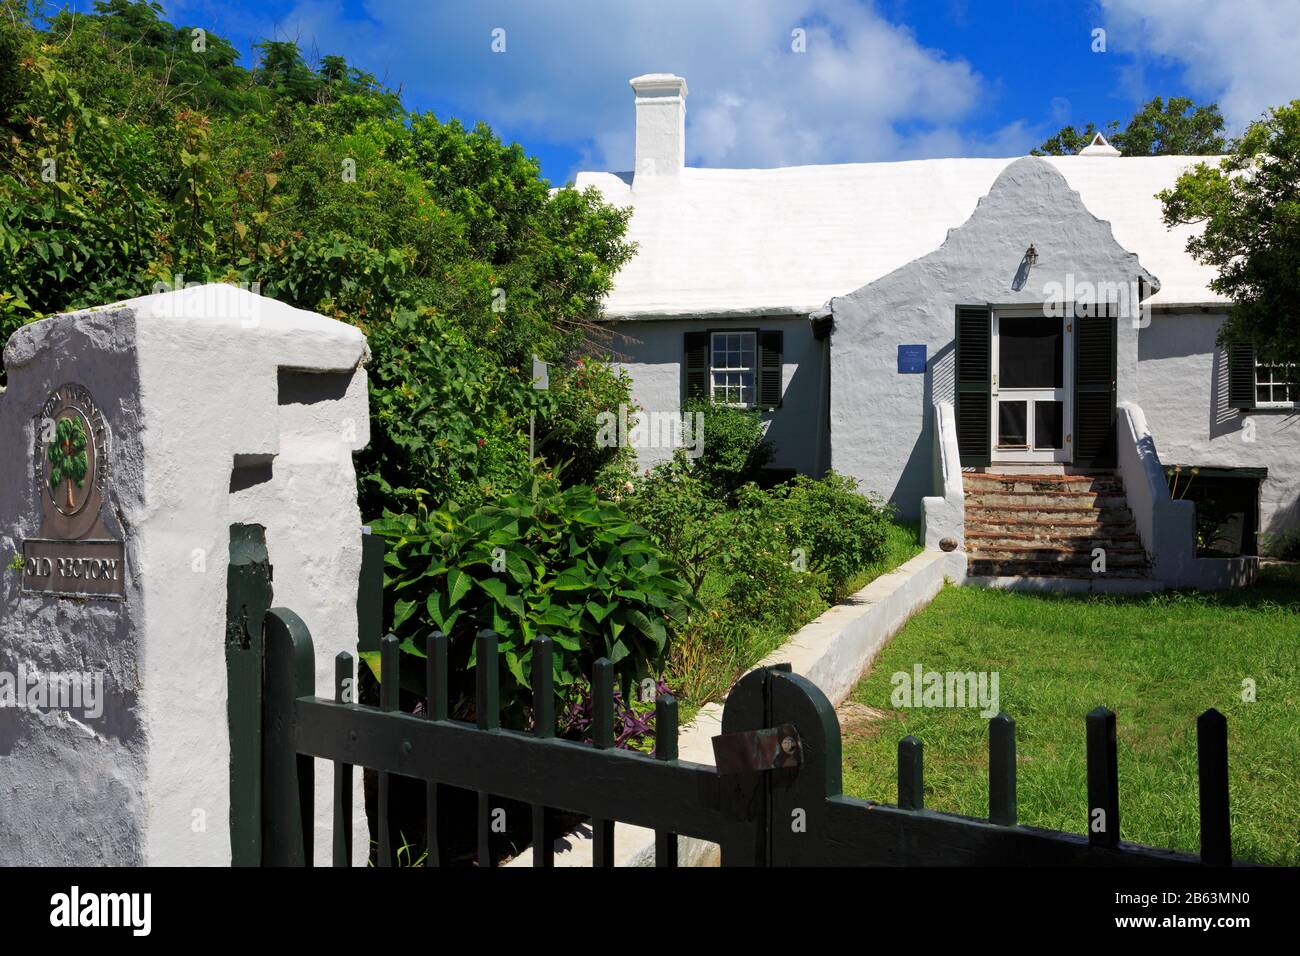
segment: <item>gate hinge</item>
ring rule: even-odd
[[[798,767],[802,761],[802,744],[794,724],[788,723],[776,727],[714,736],[712,740],[717,770],[723,776],[754,773]]]

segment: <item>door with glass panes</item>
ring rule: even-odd
[[[1071,462],[1072,458],[1072,392],[1073,362],[1072,343],[1073,321],[1071,317],[1051,317],[1040,310],[1000,310],[992,317],[992,456],[993,463]]]

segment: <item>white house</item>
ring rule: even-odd
[[[992,578],[1038,576],[1219,586],[1249,578],[1259,549],[1300,523],[1300,433],[1289,370],[1258,366],[1250,347],[1219,348],[1215,337],[1229,303],[1207,287],[1214,273],[1185,253],[1192,227],[1166,228],[1156,194],[1202,157],[1123,157],[1100,136],[1076,157],[935,160],[743,170],[692,168],[685,166],[686,81],[669,73],[635,77],[636,171],[578,174],[576,187],[596,186],[610,202],[633,209],[629,232],[639,251],[620,274],[605,307],[638,403],[648,412],[676,412],[689,393],[762,409],[776,453],[773,467],[817,475],[832,467],[893,503],[902,516],[922,519],[927,545],[965,548],[973,574]],[[672,454],[667,447],[640,450],[645,465]],[[1201,502],[1199,556],[1193,501]]]

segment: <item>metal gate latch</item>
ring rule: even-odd
[[[717,769],[720,775],[727,776],[798,767],[802,761],[802,744],[794,724],[786,723],[777,727],[713,736],[712,741]]]

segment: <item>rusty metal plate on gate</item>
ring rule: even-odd
[[[802,761],[802,746],[795,725],[788,723],[777,727],[715,736],[712,740],[718,774],[726,776],[798,767]]]

